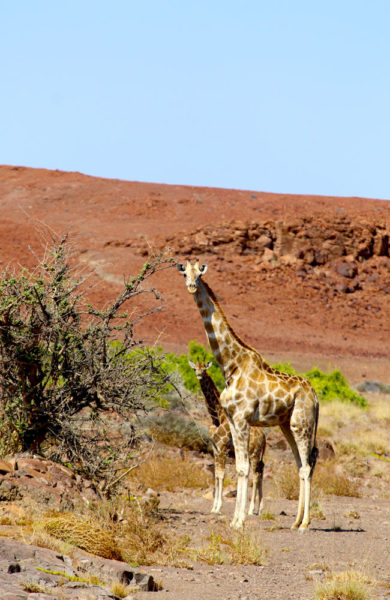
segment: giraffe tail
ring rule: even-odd
[[[316,407],[315,418],[314,437],[313,442],[313,446],[310,454],[309,463],[311,468],[310,475],[311,476],[313,472],[318,456],[319,452],[318,446],[316,444],[316,438],[318,425],[319,413],[319,402],[317,401]]]

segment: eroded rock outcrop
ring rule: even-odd
[[[27,497],[40,504],[47,505],[58,510],[73,509],[77,498],[87,503],[98,498],[98,493],[91,483],[74,474],[70,469],[38,456],[18,456],[6,461],[0,461],[0,501],[11,502]]]
[[[388,282],[390,271],[390,233],[384,223],[372,222],[362,219],[351,223],[347,217],[342,215],[337,218],[315,217],[307,217],[294,220],[281,220],[257,222],[239,222],[233,221],[200,227],[182,235],[171,235],[155,240],[151,246],[160,251],[168,249],[169,253],[181,257],[195,257],[200,255],[226,262],[244,262],[258,271],[261,264],[275,269],[288,267],[293,269],[296,275],[302,278],[313,272],[325,287],[331,287],[336,293],[353,293],[367,284],[378,282],[390,292]],[[141,241],[137,241],[137,252],[142,255],[148,255],[151,245]],[[385,276],[378,275],[383,271]]]
[[[79,550],[73,552],[72,557],[64,555],[52,550],[32,545],[28,545],[12,539],[2,538],[0,546],[0,600],[45,600],[59,597],[65,600],[118,600],[118,596],[111,592],[110,587],[112,583],[118,582],[128,586],[128,600],[133,597],[132,593],[138,591],[154,591],[158,589],[153,577],[147,573],[135,570],[126,563],[95,557]]]

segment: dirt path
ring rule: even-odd
[[[162,582],[164,589],[153,597],[169,600],[187,600],[191,599],[212,600],[269,600],[310,600],[314,595],[316,581],[323,581],[327,573],[355,569],[368,574],[378,584],[370,586],[373,598],[388,598],[390,587],[390,501],[375,497],[359,498],[326,497],[321,504],[326,520],[313,519],[310,531],[303,534],[290,530],[296,508],[296,501],[266,499],[266,509],[275,515],[276,521],[252,517],[247,520],[246,532],[258,538],[259,542],[267,551],[268,555],[264,566],[209,565],[197,562],[192,570],[169,567],[149,567],[156,580]],[[195,495],[182,493],[178,494],[161,494],[161,505],[174,531],[179,535],[189,535],[192,540],[205,540],[211,531],[218,530],[218,525],[226,523],[233,513],[234,498],[227,498],[223,507],[224,516],[218,517],[208,514],[211,501]],[[138,593],[137,598],[144,599],[148,597],[146,593]]]

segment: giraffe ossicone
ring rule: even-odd
[[[211,361],[205,363],[201,361],[194,362],[189,359],[189,364],[194,370],[206,402],[206,406],[212,423],[209,427],[209,435],[212,443],[214,456],[214,500],[211,513],[220,513],[222,505],[224,479],[227,454],[232,443],[232,439],[229,422],[226,414],[220,403],[220,393],[211,376],[207,371],[212,365]],[[249,447],[249,458],[252,469],[252,495],[248,514],[258,514],[262,509],[263,501],[262,488],[264,464],[263,460],[266,443],[265,435],[261,427],[251,428]]]
[[[316,445],[316,435],[319,412],[319,402],[313,387],[304,377],[278,372],[270,367],[259,353],[236,335],[228,321],[214,293],[202,277],[207,272],[207,265],[200,265],[198,260],[193,264],[188,262],[176,264],[179,272],[184,275],[188,291],[192,294],[200,312],[212,352],[225,378],[226,386],[220,396],[220,402],[228,417],[235,451],[237,478],[237,497],[232,527],[241,528],[245,519],[248,488],[249,462],[249,434],[251,426],[279,426],[291,447],[298,469],[300,483],[297,516],[292,527],[306,530],[310,521],[311,481],[318,453]]]

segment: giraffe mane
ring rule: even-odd
[[[255,349],[240,338],[233,329],[228,320],[223,309],[218,300],[215,294],[206,282],[202,278],[202,283],[203,283],[209,295],[220,312],[223,321],[231,334],[241,346],[253,352],[259,359],[263,367],[271,369],[271,368],[266,362],[256,349]]]

